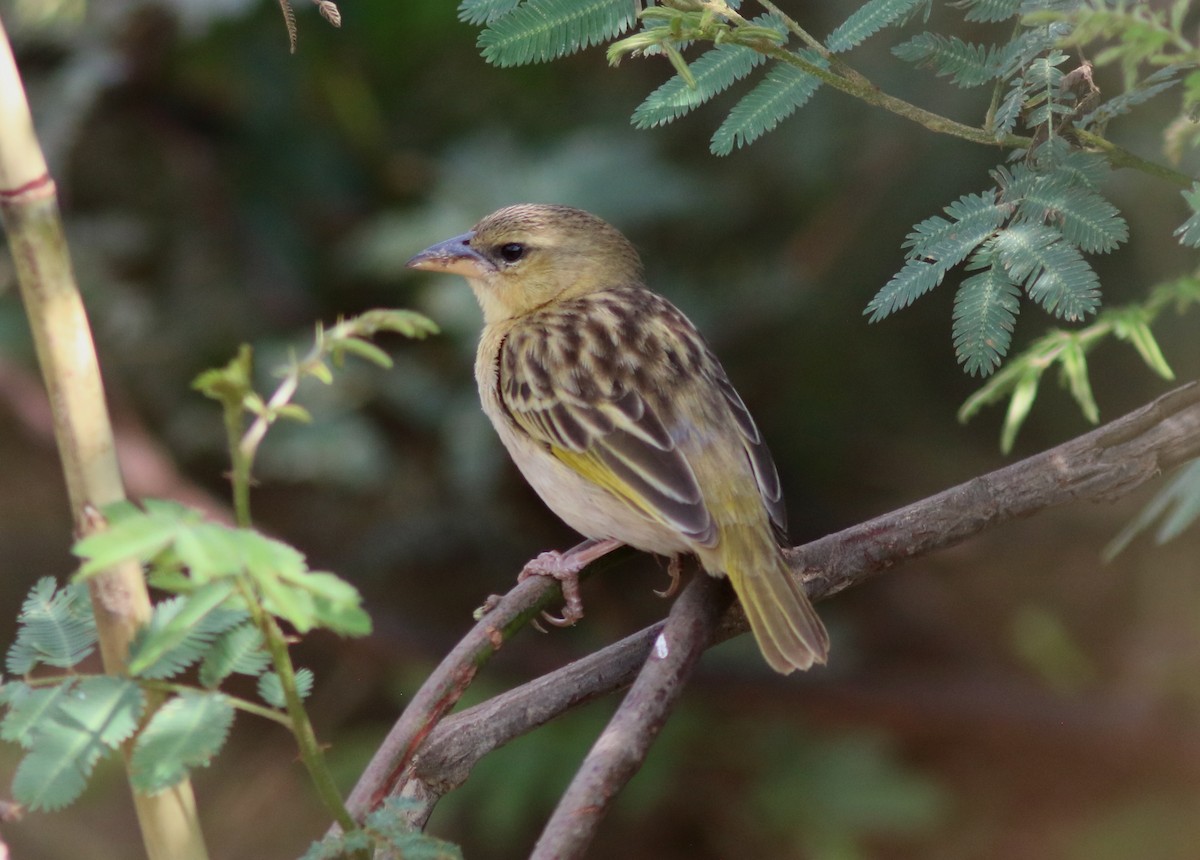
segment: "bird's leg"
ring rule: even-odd
[[[668,562],[667,573],[671,580],[669,586],[665,589],[661,591],[655,589],[654,593],[658,596],[665,599],[671,597],[677,592],[681,580],[682,566],[682,560],[680,555],[675,555],[670,557]]]
[[[623,542],[613,539],[588,539],[565,552],[553,551],[544,552],[526,564],[518,577],[519,583],[531,576],[549,576],[559,581],[563,592],[564,604],[562,617],[555,617],[543,612],[543,616],[547,622],[556,626],[571,626],[584,616],[579,583],[579,574],[588,564],[621,546]]]

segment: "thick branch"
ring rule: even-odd
[[[696,576],[673,605],[667,621],[628,694],[588,754],[548,822],[531,855],[531,860],[557,860],[582,856],[619,791],[640,768],[652,744],[682,692],[688,678],[712,638],[723,609],[728,605],[733,594],[725,584],[703,574]]]
[[[814,601],[823,599],[915,557],[953,546],[984,530],[1075,500],[1105,501],[1118,498],[1168,470],[1200,455],[1200,384],[1193,382],[1169,393],[1138,410],[1071,441],[875,519],[788,551],[789,561]],[[492,750],[541,725],[568,709],[630,684],[662,625],[654,625],[598,652],[444,720],[430,732],[415,766],[408,771],[402,793],[425,804],[413,819],[423,821],[438,798],[464,781],[476,762]],[[716,642],[745,631],[747,627],[736,604],[723,620]]]

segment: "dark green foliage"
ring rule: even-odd
[[[869,0],[853,13],[827,37],[825,45],[833,53],[844,52],[858,45],[882,29],[902,23],[918,12],[923,10],[927,18],[931,5],[931,0]]]
[[[1004,267],[1011,279],[1024,287],[1028,296],[1038,302],[1049,312],[1068,321],[1077,321],[1096,310],[1099,304],[1099,286],[1097,278],[1078,250],[1063,240],[1062,234],[1048,226],[1028,223],[1017,223],[999,232],[992,241],[990,250],[994,252],[998,264]]]
[[[1022,0],[960,0],[952,5],[965,10],[964,20],[971,22],[978,22],[991,23],[1008,20],[1016,16],[1022,4]]]
[[[1103,103],[1080,119],[1079,124],[1084,127],[1102,126],[1115,117],[1129,113],[1136,106],[1173,87],[1180,82],[1180,75],[1188,70],[1186,66],[1172,65],[1157,71],[1143,79],[1122,93]]]
[[[788,65],[778,65],[770,69],[762,81],[736,104],[726,119],[713,134],[710,149],[715,155],[727,155],[735,148],[750,144],[763,134],[770,131],[808,101],[821,84],[821,80],[798,68]],[[826,62],[810,52],[802,51],[800,55],[815,65],[826,67]]]
[[[1192,212],[1188,219],[1175,231],[1175,235],[1179,236],[1182,244],[1192,247],[1200,247],[1200,182],[1195,182],[1191,188],[1181,193]]]
[[[1109,169],[1098,156],[1073,150],[1061,139],[1043,145],[1036,160],[992,171],[998,187],[980,195],[967,195],[945,209],[950,220],[936,216],[919,223],[905,241],[908,259],[903,268],[875,296],[864,311],[873,323],[908,305],[940,283],[947,272],[977,250],[967,269],[977,271],[960,284],[953,315],[953,338],[958,362],[972,375],[987,375],[996,370],[1009,348],[1021,290],[1057,318],[1076,322],[1097,311],[1100,303],[1099,281],[1082,253],[1107,253],[1128,239],[1128,226],[1116,209],[1095,190]]]
[[[1095,191],[1080,172],[1072,167],[1043,173],[1023,164],[1017,164],[1011,172],[1001,166],[992,173],[998,184],[1001,203],[1016,207],[1015,221],[1055,224],[1067,242],[1087,253],[1108,253],[1128,239],[1128,226],[1115,207]],[[1092,164],[1099,164],[1103,170],[1103,162],[1093,158]]]
[[[428,836],[413,828],[406,817],[414,805],[413,801],[403,798],[389,797],[375,810],[367,815],[362,830],[330,836],[312,844],[300,860],[337,860],[354,851],[365,851],[375,848],[382,849],[382,856],[399,856],[409,860],[462,860],[462,851],[451,843]]]
[[[972,375],[986,376],[995,370],[1008,350],[1019,307],[1020,290],[1013,283],[1002,266],[996,266],[990,254],[984,253],[974,258],[967,269],[983,269],[963,280],[955,296],[953,335],[955,350],[964,371]]]
[[[511,12],[520,4],[521,0],[462,0],[458,8],[458,18],[464,22],[473,25],[487,24],[504,16]]]
[[[941,283],[946,273],[967,258],[977,246],[992,234],[1006,218],[1007,211],[997,204],[995,191],[974,195],[966,195],[943,209],[950,219],[934,216],[916,224],[903,245],[908,248],[906,265],[876,294],[863,312],[870,314],[870,322],[877,322],[905,307]]]
[[[635,20],[636,6],[628,0],[528,0],[509,12],[491,20],[488,26],[480,35],[478,43],[485,60],[498,66],[505,67],[552,60],[605,41],[626,31]]]
[[[690,85],[679,75],[674,76],[649,95],[635,110],[631,121],[637,128],[650,128],[668,123],[684,115],[748,75],[766,59],[762,54],[744,46],[725,44],[709,50],[690,65],[694,85]]]
[[[59,590],[53,578],[46,577],[39,580],[31,590],[21,609],[17,636],[7,655],[6,664],[9,674],[26,675],[39,664],[60,668],[72,667],[93,651],[97,640],[97,635],[86,586],[72,585]]]
[[[934,68],[938,76],[948,76],[955,85],[966,88],[979,86],[997,78],[1004,73],[1004,54],[995,47],[967,43],[956,37],[947,37],[932,33],[923,33],[893,48],[892,53],[901,59],[915,64]]]

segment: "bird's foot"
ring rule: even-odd
[[[564,607],[561,616],[554,616],[546,612],[541,613],[546,622],[556,626],[565,627],[572,626],[584,616],[580,589],[579,574],[587,562],[571,556],[571,551],[564,553],[552,550],[540,554],[525,565],[518,577],[518,583],[532,576],[546,576],[557,580],[561,586],[564,602]]]
[[[563,593],[564,607],[561,616],[554,616],[543,611],[542,616],[551,625],[562,627],[572,626],[584,616],[578,574],[591,562],[620,546],[622,542],[612,539],[589,539],[565,552],[553,551],[543,552],[525,565],[518,577],[518,583],[532,576],[547,576],[559,581]]]
[[[672,597],[678,590],[680,584],[682,571],[682,563],[680,555],[675,555],[670,558],[668,562],[667,571],[671,581],[668,587],[662,591],[655,589],[654,592],[657,596],[664,599]]]

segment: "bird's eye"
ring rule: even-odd
[[[498,250],[501,257],[508,263],[514,263],[522,259],[526,252],[526,247],[523,243],[512,242],[500,246]]]

